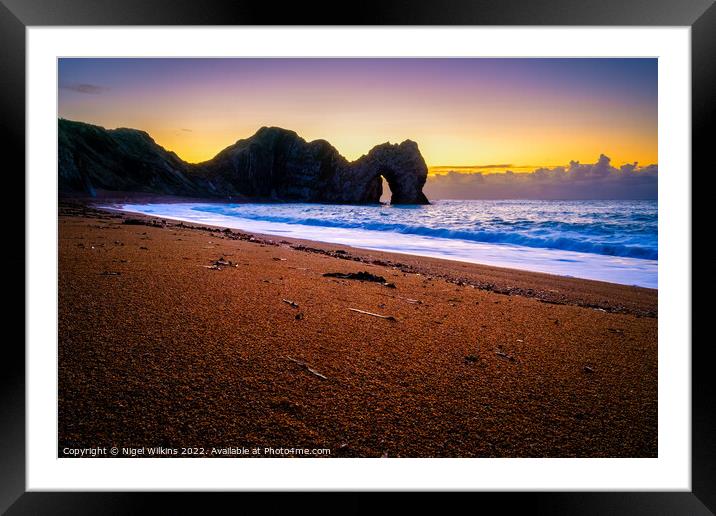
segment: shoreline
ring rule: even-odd
[[[59,202],[59,451],[66,447],[296,447],[328,449],[331,457],[657,457],[657,290],[607,283],[255,234],[98,209],[83,203]],[[357,281],[349,276],[363,271],[382,281]]]
[[[345,223],[343,209],[333,204],[324,210],[335,215],[323,220],[323,209],[313,204],[289,204],[288,208],[265,203],[211,204],[202,202],[166,203],[158,202],[143,203],[97,203],[98,208],[116,209],[174,220],[180,220],[186,223],[226,227],[249,233],[272,235],[277,238],[288,237],[354,247],[368,250],[411,255],[568,277],[647,288],[658,289],[657,272],[659,262],[655,259],[588,250],[599,243],[578,240],[573,236],[560,246],[552,247],[535,242],[520,243],[521,236],[504,229],[496,233],[499,238],[494,241],[484,237],[470,238],[469,231],[461,237],[440,225],[433,227],[429,224],[421,229],[408,225],[403,214],[399,213],[395,222],[388,223],[392,230],[385,231],[383,227],[396,211],[383,208],[358,207],[358,217],[366,220],[364,224]],[[437,210],[446,209],[436,202]]]
[[[216,225],[205,224],[124,210],[120,207],[110,208],[89,202],[90,207],[100,212],[119,213],[125,217],[149,221],[169,221],[187,228],[222,231],[229,229],[236,234],[252,236],[263,243],[290,242],[293,249],[330,256],[341,259],[381,265],[398,266],[404,272],[419,273],[440,278],[452,283],[465,285],[505,295],[517,295],[534,298],[546,303],[573,305],[616,313],[632,313],[647,317],[657,317],[658,289],[562,275],[435,257],[363,248],[302,238],[274,235]],[[556,282],[568,287],[557,293],[551,288],[534,289],[533,285],[547,285]],[[609,301],[616,291],[628,301],[622,305]],[[598,297],[583,295],[584,291],[605,293]],[[336,250],[343,251],[350,251],[336,254]],[[182,199],[175,202],[181,203],[187,201]]]

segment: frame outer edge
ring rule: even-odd
[[[31,12],[23,11],[20,19],[6,6],[7,0],[0,2],[0,67],[4,72],[0,77],[0,87],[3,93],[0,102],[3,123],[0,127],[4,141],[10,149],[24,148],[25,110],[17,106],[25,106],[25,23],[34,24],[61,24],[64,17],[56,12],[38,14],[37,8],[42,2],[28,0]],[[4,414],[0,421],[0,455],[4,464],[0,475],[0,514],[4,512],[25,491],[25,433],[24,381],[25,365],[24,347],[7,351],[10,359],[0,361],[0,393]],[[695,15],[692,27],[692,137],[693,167],[708,165],[710,141],[707,136],[714,133],[716,113],[713,93],[716,88],[716,6],[710,1],[705,11],[691,3],[689,11]],[[693,423],[692,480],[693,492],[703,504],[713,512],[716,507],[716,493],[712,481],[716,476],[716,444],[713,439],[716,431],[712,413],[707,412],[715,396],[713,377],[705,345],[693,347]],[[20,252],[9,253],[0,257],[2,265],[14,269],[25,266],[25,225],[7,225],[8,241],[23,244]],[[9,191],[22,192],[20,203],[23,214],[25,195],[24,174],[6,178]],[[24,307],[25,294],[23,284],[21,298],[23,302],[9,305],[5,316],[7,321],[18,320]],[[25,153],[16,154],[6,158],[11,164],[6,170],[25,170]],[[662,17],[657,16],[644,24],[658,24]],[[99,18],[94,18],[95,23],[102,23]],[[545,23],[534,19],[533,24]],[[11,339],[8,348],[14,347]]]
[[[262,25],[419,25],[496,25],[659,26],[692,25],[714,0],[450,0],[440,3],[423,0],[364,0],[359,4],[352,4],[341,10],[309,2],[287,3],[278,8],[272,3],[253,2],[248,0],[125,0],[119,5],[113,0],[2,0],[25,25],[71,25]]]
[[[713,3],[693,25],[691,30],[692,46],[692,245],[701,239],[694,239],[693,235],[702,236],[708,235],[708,218],[713,215],[706,213],[701,216],[694,216],[693,205],[708,206],[714,201],[706,198],[695,204],[693,184],[694,169],[701,175],[709,174],[713,168],[713,136],[716,131],[716,4]],[[692,294],[692,491],[712,512],[716,513],[716,442],[716,414],[713,409],[716,390],[714,381],[712,339],[693,339],[693,311],[700,305],[694,303]],[[703,261],[697,262],[692,246],[692,279],[695,266],[705,272],[706,266]],[[701,188],[700,195],[711,193]]]
[[[0,270],[7,271],[5,289],[5,301],[2,315],[5,329],[0,362],[0,415],[0,458],[2,465],[0,472],[0,513],[4,512],[25,490],[25,325],[25,234],[25,25],[4,4],[0,3],[0,119],[0,140],[5,146],[2,167],[7,213],[15,215],[15,220],[8,219],[2,227],[7,248],[0,255]],[[22,320],[22,330],[16,330]],[[24,270],[22,275],[14,271]]]

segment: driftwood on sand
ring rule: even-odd
[[[349,310],[355,312],[367,315],[384,319],[392,321],[397,321],[397,320],[394,316],[378,314],[362,310],[353,308],[349,308]]]
[[[305,369],[312,374],[326,381],[327,377],[320,373],[314,369],[306,363],[289,356],[286,356],[286,359],[299,365]]]

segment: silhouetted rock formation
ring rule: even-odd
[[[361,192],[357,202],[376,202],[372,199],[379,199],[382,193],[382,183],[381,176],[385,177],[392,193],[391,204],[429,204],[422,190],[427,178],[427,167],[416,143],[409,139],[399,144],[386,143],[375,147],[367,154],[350,164],[346,175],[349,179],[343,185],[362,185],[357,191]],[[342,190],[343,196],[350,196],[350,191]],[[365,183],[360,182],[365,179]]]
[[[128,129],[107,130],[87,124],[59,119],[59,186],[61,195],[82,192],[92,194],[96,189],[179,195],[220,197],[239,196],[262,200],[341,203],[378,203],[382,193],[382,175],[390,185],[393,204],[427,204],[428,200],[422,192],[427,176],[427,168],[416,143],[408,140],[398,145],[386,143],[375,147],[366,155],[350,163],[325,140],[306,142],[293,131],[272,127],[264,127],[251,137],[237,142],[222,151],[211,160],[198,164],[185,163],[175,155],[155,143],[146,132]]]
[[[162,148],[145,132],[131,129],[108,130],[92,125],[59,119],[58,152],[59,193],[82,192],[93,194],[95,188],[117,191],[133,191],[180,195],[200,195],[204,193],[189,179],[190,167],[174,154]]]

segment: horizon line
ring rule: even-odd
[[[261,125],[249,136],[240,137],[232,143],[217,152],[215,155],[208,159],[200,161],[189,161],[183,158],[175,151],[166,147],[156,141],[149,131],[135,127],[121,126],[113,127],[109,128],[95,123],[63,117],[58,114],[56,119],[74,123],[79,123],[100,128],[107,131],[123,129],[131,130],[145,133],[158,145],[166,151],[174,154],[187,164],[194,165],[198,165],[212,160],[227,148],[237,143],[242,140],[250,138],[258,133],[261,129],[268,128],[275,128],[295,133],[300,138],[309,143],[320,141],[325,141],[335,148],[331,142],[324,138],[319,138],[309,141],[302,137],[297,131],[278,126],[266,125]],[[486,164],[484,165],[427,165],[429,176],[436,170],[469,174],[471,170],[498,170],[493,173],[502,173],[516,169],[531,169],[521,173],[532,173],[538,169],[543,168],[551,169],[561,167],[568,167],[564,164],[552,165],[526,165],[504,164]],[[393,144],[389,141],[375,144],[374,147],[386,143]],[[658,165],[658,163],[651,163],[645,166]],[[625,161],[623,164],[635,163],[630,161]],[[403,141],[416,141],[409,138]],[[187,131],[187,129],[181,128],[177,130]],[[458,172],[463,169],[467,172]]]

